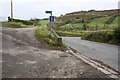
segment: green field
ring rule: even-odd
[[[120,18],[120,14],[118,13],[120,10],[116,9],[114,10],[108,10],[100,11],[96,11],[88,12],[90,11],[80,12],[82,11],[70,13],[62,16],[58,17],[58,21],[62,21],[63,22],[59,24],[55,24],[56,26],[55,31],[56,29],[56,31],[60,36],[73,37],[82,37],[82,39],[94,41],[99,42],[114,44],[120,44],[119,42],[120,42],[118,38],[119,38],[120,34],[120,22],[119,24]],[[72,28],[71,26],[72,23]]]
[[[42,20],[38,22],[40,23],[42,27],[46,27],[49,22],[49,20]]]
[[[103,27],[105,25],[105,21],[111,17],[104,17],[102,18],[97,18],[93,20],[89,23],[88,22],[88,26],[94,26],[99,25],[97,26]]]
[[[120,16],[119,16],[117,17],[116,17],[114,21],[108,26],[113,27],[120,27],[120,25],[118,25],[118,21],[120,21]]]
[[[92,22],[88,23],[79,23],[72,24],[72,25],[74,29],[78,28],[82,28],[84,24],[86,24],[89,28],[97,26],[100,28],[106,27],[109,28],[113,28],[118,27],[118,18],[120,21],[120,16],[117,16],[113,21],[111,24],[106,24],[105,21],[110,18],[109,16],[107,17],[97,18],[90,21]],[[70,25],[68,24],[67,24],[60,26],[59,29],[70,29]]]

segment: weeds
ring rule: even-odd
[[[60,42],[58,42],[57,38],[53,35],[51,33],[52,37],[50,37],[50,32],[44,28],[40,28],[42,29],[36,29],[35,34],[35,35],[38,40],[42,40],[46,42],[50,48],[58,50],[64,49],[66,47]]]
[[[87,40],[94,41],[98,42],[107,43],[118,45],[120,45],[120,27],[117,28],[113,31],[101,31],[93,32],[88,34],[84,34],[82,37],[82,39]]]

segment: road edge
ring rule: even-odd
[[[86,63],[90,65],[103,73],[107,75],[111,78],[119,78],[119,72],[116,71],[110,68],[105,66],[105,65],[98,63],[98,62],[91,59],[83,55],[75,50],[75,52],[73,51],[74,49],[70,47],[67,48],[69,49],[65,52],[68,52],[77,57]]]

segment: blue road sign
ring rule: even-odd
[[[50,16],[50,22],[54,22],[54,16]]]

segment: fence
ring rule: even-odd
[[[51,30],[54,35],[57,39],[58,42],[62,43],[62,38],[55,32],[53,28],[51,28]]]

